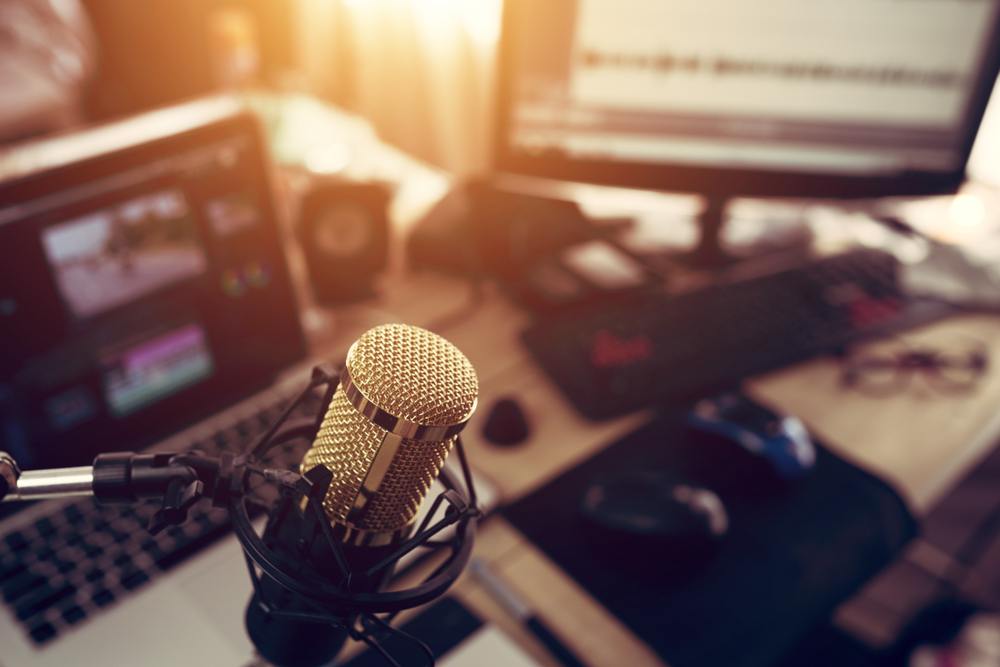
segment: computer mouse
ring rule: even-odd
[[[816,460],[816,448],[805,425],[796,417],[777,413],[751,400],[743,394],[732,392],[699,401],[688,415],[688,423],[695,430],[719,436],[763,463],[780,480],[791,481],[802,478],[814,467]]]
[[[526,440],[530,434],[530,430],[526,414],[521,406],[515,399],[506,397],[497,400],[489,410],[482,431],[486,440],[494,445],[507,446],[518,444]]]
[[[664,573],[704,561],[714,552],[729,529],[728,514],[720,498],[711,490],[686,481],[668,472],[653,470],[634,470],[597,479],[587,487],[581,499],[580,510],[586,522],[591,545],[599,554],[625,566],[648,565]]]

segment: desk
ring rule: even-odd
[[[331,327],[335,333],[322,346],[341,353],[358,334],[377,323],[393,321],[430,325],[458,309],[469,308],[464,318],[439,331],[462,349],[477,368],[481,383],[481,410],[503,395],[515,396],[526,407],[533,426],[529,442],[509,449],[486,444],[479,431],[481,422],[475,418],[463,436],[472,463],[494,481],[506,501],[522,496],[641,424],[649,415],[642,413],[597,424],[581,418],[541,371],[532,363],[517,337],[527,318],[501,295],[487,290],[474,308],[468,306],[468,286],[442,276],[391,274],[377,303],[338,311]],[[873,472],[895,486],[918,514],[924,511],[994,443],[1000,427],[996,403],[1000,396],[1000,373],[990,373],[972,393],[955,396],[924,392],[916,381],[906,394],[875,399],[840,387],[837,364],[831,359],[817,359],[749,382],[751,394],[803,418],[840,455]],[[656,656],[499,516],[486,521],[477,539],[476,554],[492,563],[574,649],[594,665],[660,665]],[[957,335],[972,336],[987,344],[994,358],[1000,358],[1000,320],[983,316],[966,316],[942,322],[908,334],[923,341],[947,341]],[[457,595],[481,615],[500,625],[546,664],[552,664],[531,637],[512,622],[468,576],[457,585]]]
[[[480,404],[484,410],[502,395],[514,396],[525,406],[533,426],[529,442],[506,450],[486,444],[479,431],[482,415],[471,423],[463,436],[472,463],[494,481],[506,501],[522,496],[641,424],[649,415],[641,413],[595,424],[581,418],[531,360],[517,338],[528,317],[488,286],[479,294],[464,282],[436,275],[406,273],[398,243],[377,301],[321,314],[306,301],[307,321],[314,321],[310,334],[315,350],[338,357],[361,332],[379,323],[401,321],[433,328],[461,348],[477,368],[481,384]],[[1000,373],[993,372],[971,393],[953,396],[921,392],[916,382],[910,392],[877,400],[840,387],[835,361],[820,359],[749,381],[751,395],[800,417],[839,454],[893,484],[917,514],[925,511],[993,444],[1000,431]],[[567,643],[592,665],[661,665],[662,661],[499,516],[481,526],[475,553],[492,564],[534,607]],[[381,147],[400,187],[392,209],[397,243],[420,215],[447,189],[447,177],[386,147]],[[1000,320],[983,316],[962,316],[908,334],[920,340],[945,343],[958,334],[985,342],[994,359],[1000,358]],[[538,643],[514,623],[467,574],[456,586],[455,593],[476,612],[503,628],[544,664],[554,664]]]

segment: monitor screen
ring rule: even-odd
[[[254,119],[239,113],[223,120],[172,134],[169,113],[152,125],[168,129],[157,139],[116,142],[129,128],[110,126],[92,132],[93,143],[113,148],[0,184],[0,449],[11,451],[22,464],[36,467],[87,463],[96,451],[137,448],[272,380],[275,374],[304,356],[303,340],[268,182],[266,157]],[[12,165],[72,152],[86,136],[72,136],[3,156],[0,164]]]
[[[497,158],[501,170],[653,187],[794,194],[796,187],[838,194],[836,185],[876,184],[884,190],[950,185],[960,178],[997,69],[998,0],[845,0],[829,3],[795,0],[548,0],[544,3],[509,0],[504,25]]]

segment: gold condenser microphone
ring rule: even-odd
[[[334,475],[323,505],[336,531],[348,545],[378,547],[397,543],[410,535],[420,506],[460,433],[476,409],[478,394],[478,378],[470,361],[452,343],[429,331],[412,325],[388,324],[368,330],[350,347],[337,389],[315,439],[300,465],[302,473],[322,464]]]

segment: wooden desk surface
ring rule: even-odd
[[[480,414],[462,434],[472,463],[496,484],[506,501],[525,494],[642,423],[649,415],[639,414],[596,424],[581,418],[529,358],[518,337],[526,324],[527,316],[487,286],[481,293],[461,281],[435,275],[405,273],[398,249],[377,301],[307,316],[315,349],[340,357],[353,339],[371,326],[394,320],[430,327],[460,346],[476,367],[481,380]],[[925,511],[988,450],[1000,433],[1000,373],[993,370],[973,391],[959,395],[942,395],[913,383],[909,392],[876,399],[841,387],[835,361],[821,358],[747,383],[752,395],[801,418],[840,454],[893,484],[918,514]],[[663,664],[650,650],[503,519],[492,516],[480,529],[475,554],[491,563],[579,655],[594,666]],[[404,176],[392,210],[397,238],[446,190],[447,178],[389,148],[387,158]],[[498,448],[483,441],[480,422],[489,406],[501,396],[514,396],[525,406],[532,426],[531,440],[514,448]],[[1000,318],[962,316],[907,334],[907,338],[945,343],[957,337],[973,338],[986,344],[994,359],[1000,358]],[[455,593],[483,617],[501,626],[544,665],[556,665],[538,643],[507,616],[467,574],[456,587]]]
[[[487,289],[479,294],[460,281],[436,275],[409,275],[398,272],[386,279],[379,302],[338,311],[321,331],[319,347],[340,355],[358,334],[379,322],[402,321],[434,328],[461,348],[476,366],[481,382],[480,413],[462,435],[472,463],[496,484],[507,501],[530,491],[649,419],[644,413],[596,424],[580,417],[530,358],[518,338],[527,317],[499,294]],[[753,395],[802,418],[841,454],[896,486],[917,513],[924,511],[994,443],[1000,429],[1000,373],[993,371],[971,392],[958,395],[939,394],[913,381],[909,391],[878,399],[841,387],[835,360],[818,359],[747,383]],[[564,639],[593,665],[662,665],[650,650],[499,516],[490,518],[481,529],[476,551],[516,588]],[[486,443],[479,431],[487,408],[501,396],[513,396],[525,406],[532,428],[529,442],[504,449]],[[942,343],[969,336],[986,344],[995,358],[1000,358],[1000,318],[964,315],[906,334],[908,338]],[[501,626],[546,664],[554,664],[532,638],[508,618],[468,576],[459,583],[456,594],[479,613]]]

